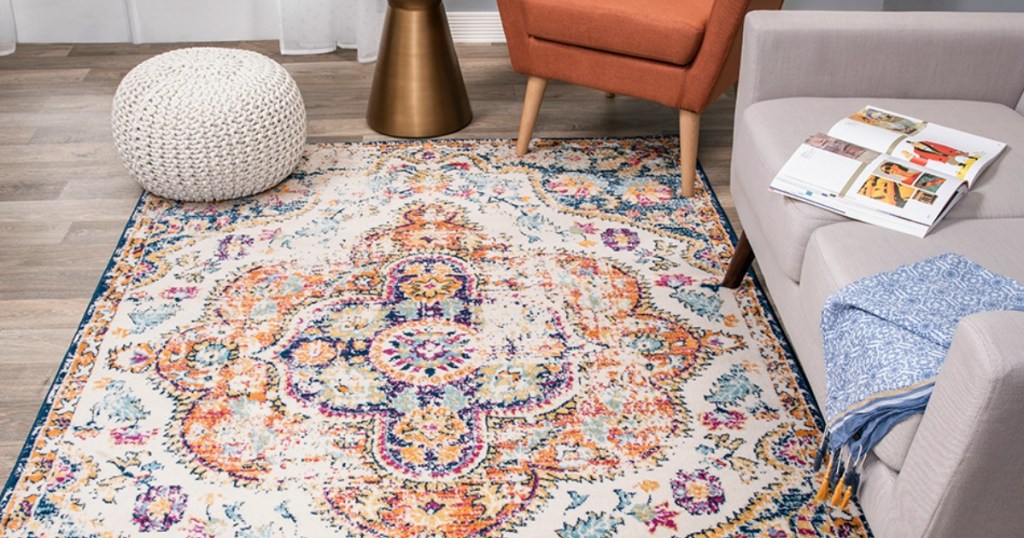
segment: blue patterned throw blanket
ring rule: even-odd
[[[960,319],[981,311],[1024,310],[1024,286],[1008,278],[996,274],[957,254],[949,253],[859,280],[844,287],[829,298],[823,310],[821,322],[827,379],[826,415],[828,428],[815,462],[816,471],[823,464],[829,469],[817,498],[844,507],[859,484],[859,469],[869,451],[899,422],[924,410]]]

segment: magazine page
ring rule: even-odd
[[[776,176],[776,181],[788,183],[827,196],[839,196],[851,181],[865,169],[868,164],[879,158],[879,153],[868,149],[821,133],[817,133],[809,137],[786,163]]]
[[[851,142],[880,153],[892,153],[892,149],[903,139],[921,132],[927,125],[925,121],[907,116],[898,114],[875,107],[868,106],[860,111],[839,121],[828,133],[832,137]]]
[[[886,153],[938,173],[965,180],[972,185],[975,179],[1001,152],[1006,147],[1004,143],[871,106],[867,107],[837,123],[829,132],[830,136],[852,142],[881,153]]]
[[[770,184],[773,190],[853,218],[922,237],[966,188],[966,181],[935,173],[905,161],[818,132],[809,137],[788,160]]]
[[[950,177],[945,177],[914,166],[908,162],[886,156],[882,156],[871,164],[866,170],[857,177],[846,191],[844,196],[847,201],[863,207],[929,226],[938,220],[950,203],[956,199],[967,186],[965,181]]]
[[[1004,143],[931,123],[929,123],[922,130],[899,141],[891,154],[924,168],[957,178],[966,180],[971,186],[985,167],[993,161],[1005,147]]]

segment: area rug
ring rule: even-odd
[[[810,469],[822,424],[759,290],[749,281],[736,291],[717,288],[732,249],[731,231],[705,182],[692,199],[679,199],[676,138],[544,141],[523,159],[515,156],[511,141],[439,141],[310,146],[294,176],[267,193],[225,204],[177,204],[144,194],[128,225],[1,500],[3,536],[112,536],[160,533],[181,536],[724,536],[860,536],[867,532],[856,508],[830,510],[812,501],[817,482]]]

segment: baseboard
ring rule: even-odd
[[[453,41],[457,43],[505,43],[505,37],[498,11],[488,12],[448,12],[447,16]]]

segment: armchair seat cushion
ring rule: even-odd
[[[692,61],[700,47],[710,15],[713,0],[523,0],[526,33],[532,37],[555,42],[682,66]]]
[[[731,189],[743,191],[739,198],[759,201],[753,207],[758,225],[768,228],[761,231],[780,261],[780,269],[793,282],[801,282],[801,269],[810,236],[818,228],[850,220],[806,203],[791,200],[769,190],[769,182],[806,137],[817,132],[826,132],[841,118],[851,114],[870,104],[1008,143],[1007,149],[979,178],[972,189],[948,214],[938,228],[956,220],[1024,217],[1024,204],[1020,203],[1020,173],[1024,166],[1024,118],[1009,107],[996,103],[960,100],[938,100],[875,98],[813,98],[795,97],[758,102],[742,111],[736,122],[736,148],[749,148],[743,158],[734,161]]]

